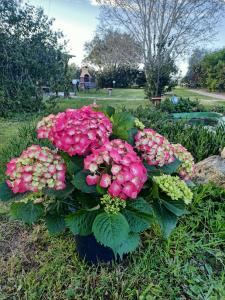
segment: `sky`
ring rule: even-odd
[[[91,40],[94,35],[98,22],[99,8],[96,4],[95,0],[28,0],[23,2],[28,2],[35,6],[39,6],[43,7],[46,14],[50,17],[55,19],[54,25],[54,29],[63,31],[66,37],[69,41],[68,46],[70,53],[77,56],[71,60],[80,66],[84,55],[84,43],[89,40]],[[210,44],[208,48],[218,48],[225,47],[225,17],[223,23],[218,28],[218,35],[215,42]],[[179,61],[179,67],[184,76],[187,69],[187,59],[184,58]]]

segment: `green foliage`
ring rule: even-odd
[[[128,237],[116,248],[116,252],[120,257],[122,259],[124,254],[132,253],[133,252],[137,249],[140,244],[140,238],[139,234],[132,232],[133,233],[129,233]]]
[[[39,219],[44,213],[44,208],[42,204],[34,204],[31,202],[29,202],[25,203],[22,202],[18,203],[12,203],[10,209],[10,215],[15,219],[19,219],[26,223],[30,224],[34,223],[39,220]]]
[[[196,63],[192,68],[192,75],[189,81],[192,86],[193,82],[195,85],[200,87],[204,87],[210,90],[211,91],[221,91],[219,92],[225,91],[225,55],[225,49],[221,49],[210,53],[206,53],[205,56],[203,56],[201,60],[197,62]]]
[[[115,252],[116,252],[117,247],[119,247],[123,241],[127,239],[128,237],[129,231],[129,227],[128,223],[126,219],[121,213],[115,214],[108,214],[104,212],[100,214],[99,214],[94,221],[92,228],[92,230],[97,241],[104,245],[104,246],[109,247]]]
[[[42,109],[44,106],[41,87],[46,84],[51,85],[53,81],[54,83],[64,76],[64,66],[67,59],[66,55],[64,54],[65,50],[64,44],[59,41],[62,37],[61,32],[54,32],[52,29],[53,20],[49,19],[44,13],[42,9],[27,4],[21,5],[20,1],[12,0],[0,0],[0,59],[1,63],[0,76],[0,89],[2,93],[0,97],[0,115],[3,116],[10,112],[33,112]]]
[[[11,199],[15,197],[15,195],[5,182],[4,181],[1,185],[0,183],[0,201],[6,202],[11,200]]]
[[[74,213],[67,216],[66,217],[65,219],[66,225],[72,232],[72,233],[76,235],[77,234],[84,236],[89,235],[92,233],[92,225],[97,214],[95,210],[94,211],[90,211],[80,210]]]
[[[82,170],[75,174],[74,178],[72,182],[77,189],[85,193],[95,193],[96,191],[96,186],[93,186],[87,185],[86,180],[86,178],[89,173],[90,172]]]
[[[131,114],[122,112],[117,112],[119,113],[115,113],[112,117],[113,127],[113,135],[121,139],[128,140],[129,138],[129,130],[134,127],[134,118]]]
[[[46,222],[47,228],[50,234],[58,234],[64,231],[65,227],[65,221],[63,216],[50,214],[46,216]]]
[[[124,214],[130,227],[131,232],[138,233],[142,232],[149,228],[152,225],[153,221],[153,211],[151,207],[144,199],[139,197],[135,201],[128,203],[127,207],[123,210],[123,214]]]
[[[170,100],[171,99],[167,98],[163,101],[162,101],[158,107],[161,111],[169,113],[187,112],[200,111],[205,111],[205,109],[203,105],[197,100],[191,100],[188,98],[181,98],[183,97],[179,98],[179,102],[177,104],[173,104]]]
[[[168,238],[172,231],[173,230],[175,229],[177,222],[177,216],[172,212],[165,207],[162,202],[158,201],[154,201],[154,202],[152,205],[155,215],[157,220],[160,225],[164,238]]]

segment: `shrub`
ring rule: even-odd
[[[191,100],[188,98],[180,98],[178,103],[177,104],[173,104],[170,100],[169,97],[162,102],[161,103],[157,108],[164,112],[173,113],[179,112],[177,113],[186,112],[201,111],[205,111],[205,107],[196,99],[197,100]]]
[[[104,246],[112,249],[115,257],[132,252],[140,245],[140,233],[148,229],[155,221],[159,224],[164,238],[168,237],[177,224],[179,217],[187,213],[187,206],[192,202],[193,194],[183,176],[178,169],[185,161],[173,151],[173,147],[164,137],[150,129],[143,129],[143,125],[130,114],[126,112],[117,112],[109,106],[104,113],[92,106],[86,106],[80,109],[69,109],[62,113],[46,117],[38,123],[37,132],[28,130],[25,142],[34,143],[36,133],[40,139],[48,139],[52,144],[52,149],[38,145],[33,145],[9,161],[6,166],[6,179],[0,186],[0,200],[4,202],[11,201],[10,214],[13,218],[22,220],[30,225],[40,220],[44,221],[50,233],[55,234],[62,233],[67,226],[74,235],[87,236],[93,235],[98,242]],[[151,146],[154,142],[154,153]]]

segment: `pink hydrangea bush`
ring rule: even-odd
[[[88,185],[93,185],[98,183],[100,187],[108,189],[108,193],[113,197],[118,197],[125,200],[129,197],[130,198],[135,199],[142,188],[147,179],[147,172],[140,159],[137,155],[132,146],[126,142],[118,139],[105,143],[101,148],[92,150],[92,154],[88,156],[84,159],[84,168],[92,173],[92,175],[87,175],[86,181]]]
[[[47,119],[45,118],[38,124],[37,131],[39,138],[43,138],[47,137],[57,148],[67,153],[71,156],[78,155],[86,155],[90,153],[93,148],[97,148],[109,141],[109,137],[112,132],[112,125],[109,119],[101,112],[97,112],[93,110],[90,106],[85,106],[80,109],[68,109],[64,112],[57,114],[54,118],[49,116]]]
[[[141,153],[142,158],[146,161],[148,165],[153,166],[157,166],[161,167],[168,164],[172,163],[175,160],[172,146],[166,138],[153,130],[154,129],[145,129],[142,131],[140,131],[136,134],[135,139],[135,146],[137,150]]]
[[[65,179],[66,167],[64,162],[62,158],[47,147],[42,147],[38,145],[33,145],[24,151],[23,151],[20,157],[12,159],[7,165],[6,175],[8,176],[7,182],[8,186],[12,189],[13,193],[23,193],[29,191],[36,192],[41,190],[45,187],[51,188],[56,190],[60,190],[65,188]]]
[[[177,171],[181,177],[185,180],[191,180],[193,177],[195,172],[195,168],[194,159],[190,152],[184,147],[180,144],[173,144],[173,150],[176,157],[181,161],[181,165],[179,167]]]

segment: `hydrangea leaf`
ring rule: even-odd
[[[167,165],[162,166],[160,169],[165,174],[170,174],[168,175],[175,173],[177,169],[178,169],[181,164],[181,161],[176,158],[175,159],[175,160],[171,163]]]
[[[68,183],[67,184],[67,185],[65,189],[61,190],[56,190],[47,188],[43,189],[44,194],[51,197],[56,197],[58,199],[62,199],[62,200],[67,198],[74,190],[74,186],[72,184]]]
[[[24,193],[13,193],[11,189],[8,186],[6,182],[2,182],[4,183],[0,184],[0,201],[5,202],[12,200],[19,200],[21,199],[28,194],[28,192]]]
[[[113,135],[120,139],[129,140],[129,130],[134,127],[134,117],[130,114],[126,112],[119,112],[121,113],[117,113],[112,116],[113,126]]]
[[[142,232],[150,227],[150,226],[153,222],[153,211],[150,205],[142,198],[137,198],[136,200],[132,201],[127,205],[126,209],[123,210],[123,214],[124,214],[129,224],[130,228],[131,231],[137,233]]]
[[[121,213],[115,214],[109,214],[104,212],[100,214],[99,214],[94,221],[92,228],[94,234],[97,241],[104,245],[104,246],[109,247],[115,252],[117,247],[126,239],[128,238],[128,234],[130,230],[129,225],[126,219]]]
[[[127,254],[132,252],[136,250],[138,247],[140,243],[140,238],[139,234],[131,232],[130,234],[129,232],[128,238],[127,238],[124,240],[122,242],[115,250],[116,254],[118,254],[122,260],[124,254]]]
[[[26,223],[30,224],[34,223],[40,219],[40,217],[42,217],[44,213],[44,208],[42,204],[34,204],[31,202],[25,203],[21,202],[19,203],[13,203],[10,208],[10,215],[11,215],[13,219],[20,219]]]
[[[75,187],[79,190],[85,193],[96,193],[96,187],[95,185],[91,186],[87,185],[86,180],[87,175],[89,175],[89,172],[87,171],[82,170],[75,174],[74,178],[72,182]]]
[[[179,216],[178,217],[188,213],[185,207],[185,205],[184,201],[180,200],[174,200],[167,198],[169,199],[163,200],[165,199],[161,199],[162,204],[171,212],[177,216]]]
[[[79,170],[83,170],[84,166],[84,158],[81,156],[76,155],[72,157],[71,158],[71,159],[74,165],[74,169],[73,172],[75,173],[81,171]]]
[[[58,234],[64,231],[65,227],[65,221],[63,217],[55,214],[56,215],[50,215],[50,214],[46,216],[46,223],[48,230],[50,234]]]
[[[69,215],[65,217],[66,226],[70,229],[72,233],[76,235],[77,234],[84,236],[88,235],[92,233],[92,228],[93,222],[96,216],[97,212],[95,211],[80,210],[76,212]]]
[[[15,198],[16,194],[14,194],[10,188],[8,186],[6,182],[3,182],[0,186],[0,201],[6,202],[12,200],[10,199]]]
[[[138,130],[137,128],[130,128],[132,129],[128,130],[128,134],[129,134],[128,139],[129,145],[130,143],[133,147],[135,144],[135,135],[137,134]]]
[[[163,235],[166,238],[168,238],[172,231],[176,226],[177,222],[177,216],[166,208],[163,204],[158,201],[154,201],[154,203],[152,204],[156,219],[160,225]]]

